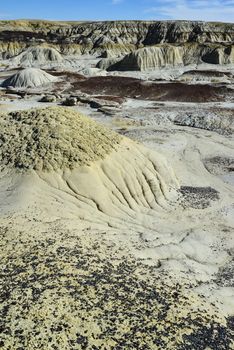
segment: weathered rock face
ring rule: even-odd
[[[156,22],[150,25],[147,35],[144,41],[144,45],[152,45],[164,42],[173,43],[198,42],[196,43],[220,43],[233,41],[234,37],[234,24],[229,24],[209,22],[200,22],[178,21],[170,22]]]
[[[110,67],[109,66],[109,70],[140,70],[153,69],[159,67],[163,67],[169,65],[183,65],[183,48],[181,47],[164,45],[162,46],[150,47],[139,49],[134,52],[129,54],[123,58],[120,62],[118,62]]]
[[[230,64],[234,63],[234,45],[227,46],[218,44],[214,47],[213,45],[203,44],[201,45],[196,43],[194,44],[184,44],[178,45],[166,44],[162,44],[150,47],[141,48],[127,55],[122,59],[111,65],[109,60],[107,61],[102,60],[99,64],[105,69],[110,70],[134,71],[138,70],[142,71],[161,67],[186,65],[193,64],[198,64],[203,62],[213,64]]]
[[[24,50],[21,54],[17,56],[12,59],[12,63],[22,66],[26,67],[30,67],[43,65],[48,63],[49,62],[61,62],[63,59],[61,55],[56,49],[48,47],[43,47],[38,46],[34,47],[31,47],[26,50]]]
[[[121,59],[114,57],[116,58],[103,58],[97,63],[96,67],[103,70],[109,70],[110,67],[114,67],[118,65],[117,64],[120,60]]]
[[[37,21],[2,21],[0,24],[0,55],[6,58],[19,53],[26,47],[43,43],[47,43],[57,48],[60,52],[76,54],[89,53],[101,54],[107,51],[115,55],[125,54],[146,46],[150,46],[165,43],[181,44],[188,43],[227,43],[231,44],[234,40],[234,24],[180,21],[122,21],[100,22],[68,23]]]
[[[233,64],[234,62],[234,45],[230,45],[228,46],[219,47],[212,49],[208,50],[208,52],[203,55],[202,60],[207,63],[216,64],[222,64],[220,65],[227,64]]]

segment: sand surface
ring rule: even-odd
[[[9,155],[7,163],[1,163],[0,184],[1,202],[0,207],[1,261],[2,270],[0,322],[2,333],[0,344],[1,349],[128,349],[233,349],[234,285],[233,273],[234,235],[234,199],[233,164],[234,160],[233,121],[234,107],[230,97],[224,96],[221,100],[200,102],[147,100],[139,98],[126,98],[119,109],[106,112],[100,108],[92,108],[89,103],[80,103],[68,109],[90,116],[94,120],[119,133],[117,147],[111,148],[100,158],[94,158],[90,164],[76,164],[72,169],[66,161],[64,166],[39,168],[32,166],[27,167],[27,172],[16,168],[9,146],[21,140],[24,134],[10,142],[10,137],[14,137],[7,126],[9,135],[8,146],[1,155],[4,160]],[[23,96],[6,94],[2,89],[0,97],[0,113],[42,107],[55,106],[62,111],[62,97],[53,103],[38,102],[44,93],[55,92],[37,88]],[[58,94],[70,95],[71,91],[62,86]],[[141,75],[142,79],[155,78],[154,74],[147,72]],[[166,75],[169,71],[175,77],[174,70],[166,70],[159,73]],[[123,76],[131,77],[136,74],[124,72]],[[98,144],[100,135],[94,133]],[[0,135],[7,135],[2,127]],[[226,82],[231,89],[233,82]]]

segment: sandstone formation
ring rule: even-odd
[[[6,87],[25,88],[30,88],[42,86],[48,84],[57,80],[57,78],[39,69],[33,68],[27,68],[22,70],[21,70],[12,76],[7,79],[2,83],[2,87]]]
[[[117,134],[76,112],[62,108],[50,108],[20,112],[13,112],[2,116],[0,140],[4,140],[1,145],[0,163],[4,167],[17,168],[23,171],[33,170],[53,171],[69,169],[74,169],[74,172],[65,174],[67,184],[78,196],[82,195],[86,198],[92,198],[101,212],[115,217],[122,216],[125,212],[130,214],[134,223],[134,211],[146,213],[166,203],[167,198],[173,195],[173,191],[178,187],[177,181],[172,171],[165,161],[159,154],[151,152],[143,147],[121,137]],[[96,162],[100,160],[100,164]]]
[[[233,64],[234,62],[234,45],[229,45],[227,46],[217,47],[213,49],[210,48],[207,52],[203,54],[202,59],[203,61],[207,63],[224,65],[227,64]]]
[[[143,48],[133,52],[126,56],[119,62],[118,62],[110,67],[109,66],[109,70],[142,70],[153,69],[170,65],[173,66],[179,65],[183,65],[183,49],[179,47],[167,46],[160,46],[158,47],[151,47]]]
[[[192,64],[198,64],[203,62],[207,63],[224,65],[225,64],[234,64],[234,46],[225,46],[219,45],[213,48],[208,45],[189,44],[187,45],[175,45],[161,44],[156,46],[146,47],[137,50],[127,55],[121,60],[117,60],[117,64],[111,59],[101,60],[98,65],[109,70],[132,70],[136,71],[141,70],[141,71],[170,66],[182,66]],[[112,61],[115,63],[111,65]]]
[[[125,54],[136,50],[143,47],[161,44],[172,44],[183,45],[187,43],[197,43],[199,46],[205,44],[212,47],[213,44],[221,44],[225,43],[230,45],[234,40],[234,28],[233,24],[201,22],[177,21],[128,21],[71,23],[23,21],[7,22],[2,21],[0,24],[0,54],[5,57],[9,57],[23,51],[25,47],[29,47],[36,44],[40,45],[46,43],[56,48],[61,52],[65,54],[81,54],[88,53],[107,56],[116,56]]]
[[[56,49],[48,47],[32,46],[27,49],[17,56],[12,59],[11,63],[23,67],[31,67],[35,66],[37,67],[50,63],[57,63],[62,62],[63,59],[61,55]]]
[[[122,59],[114,57],[116,58],[103,58],[97,63],[96,67],[103,70],[109,70],[109,68],[116,65],[116,63],[120,61]]]

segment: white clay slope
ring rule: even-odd
[[[31,88],[36,87],[43,86],[52,82],[56,82],[57,78],[53,76],[42,70],[34,68],[27,68],[18,72],[4,81],[3,80],[2,87],[9,87],[9,86],[17,88]]]
[[[41,66],[50,63],[57,63],[62,62],[63,58],[61,55],[56,49],[48,47],[33,46],[28,48],[17,56],[12,59],[11,62],[18,65],[25,67]]]
[[[22,181],[30,174],[34,180],[39,178],[48,184],[50,188],[69,193],[81,209],[88,213],[92,211],[99,212],[106,222],[108,216],[119,218],[125,217],[132,222],[147,221],[141,214],[152,215],[152,211],[161,209],[167,205],[167,201],[174,196],[178,185],[174,173],[163,157],[130,140],[120,137],[119,135],[74,111],[62,108],[48,108],[37,110],[33,109],[25,112],[13,112],[2,116],[0,136],[2,140],[0,158],[2,170],[17,172]]]

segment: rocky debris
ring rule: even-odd
[[[77,105],[78,100],[77,99],[76,97],[68,97],[61,103],[65,106],[73,106]]]
[[[19,99],[23,96],[21,96],[17,94],[11,93],[10,90],[5,90],[4,92],[0,92],[0,101],[7,101],[11,100],[12,101],[18,99]]]
[[[28,68],[21,70],[7,79],[2,83],[2,87],[8,87],[10,86],[16,88],[32,88],[46,85],[47,84],[57,81],[57,78],[49,74],[42,70],[34,68]]]
[[[97,109],[103,106],[102,105],[102,104],[100,100],[97,101],[97,100],[91,98],[91,99],[86,100],[86,101],[90,106],[92,108]]]
[[[104,113],[104,114],[112,116],[116,114],[121,112],[122,111],[121,108],[116,107],[106,106],[105,105],[98,108],[99,113],[100,112]]]
[[[89,104],[94,100],[87,94],[77,94],[79,95],[74,94],[76,95],[71,95],[66,97],[63,101],[62,104],[66,106],[74,106],[78,104],[78,103]],[[95,106],[94,108],[96,108]]]
[[[113,106],[113,102],[117,104],[122,105],[126,100],[125,98],[113,95],[93,95],[92,98],[94,98],[98,100],[102,100],[106,102],[104,103],[109,103],[110,105],[112,104]]]
[[[199,110],[199,113],[181,113],[175,117],[174,122],[177,125],[187,126],[192,127],[199,128],[207,130],[214,131],[221,134],[228,135],[233,134],[234,130],[234,123],[233,112],[227,113],[222,113],[222,110],[220,113],[216,112],[208,111],[210,112]]]
[[[209,207],[211,203],[211,201],[216,201],[219,199],[219,195],[218,191],[210,187],[200,187],[182,186],[179,191],[181,193],[182,197],[180,204],[185,208],[192,207],[190,208],[199,209],[203,209]]]
[[[102,76],[106,76],[107,74],[107,72],[105,70],[94,67],[89,67],[91,68],[85,68],[80,71],[85,77],[89,77]]]
[[[44,102],[53,103],[57,101],[57,97],[54,95],[46,95],[42,97],[40,101],[40,102]]]
[[[227,323],[228,328],[232,330],[233,332],[234,330],[234,316],[230,316],[229,318],[228,316]]]
[[[233,255],[234,257],[234,252],[233,250],[229,250],[229,254],[230,258],[228,262],[221,268],[220,268],[217,276],[215,281],[219,286],[224,287],[234,287],[234,260]],[[230,328],[234,330],[234,317],[232,317],[232,321],[230,317],[230,325],[229,323]],[[230,230],[227,228],[225,228],[226,231]]]
[[[193,83],[200,83],[198,82],[204,83],[208,83],[206,82],[213,83],[220,83],[224,82],[227,83],[231,83],[234,79],[232,73],[228,72],[224,72],[213,70],[192,70],[184,73],[177,79],[184,82]]]
[[[203,162],[206,168],[211,174],[216,175],[221,175],[228,174],[232,172],[234,172],[234,158],[229,158],[225,156],[215,156],[217,157],[208,158],[203,160]]]
[[[10,98],[22,98],[22,99],[26,97],[27,95],[28,97],[27,93],[28,91],[23,89],[22,91],[21,89],[19,90],[14,88],[9,86],[10,87],[4,88],[5,97],[10,96]],[[13,97],[14,96],[16,97]]]
[[[116,108],[118,109],[120,107],[119,103],[113,101],[102,99],[97,99],[91,98],[86,101],[90,104],[91,109],[92,108],[100,108],[104,107],[111,108]]]
[[[58,226],[48,228],[34,237],[25,230],[21,232],[4,227],[0,229],[2,256],[2,272],[3,280],[1,297],[2,307],[0,311],[1,323],[1,333],[0,347],[5,350],[10,346],[14,349],[38,347],[69,350],[78,349],[96,350],[106,349],[110,350],[137,349],[192,350],[210,349],[228,350],[233,349],[233,317],[226,320],[218,314],[218,310],[200,297],[191,292],[190,287],[155,275],[155,268],[145,265],[133,258],[119,257],[115,247],[110,250],[110,243],[106,240],[98,238],[88,231],[80,235]],[[12,234],[16,239],[8,240]]]
[[[91,108],[98,109],[105,107],[110,108],[116,109],[120,109],[121,105],[124,101],[124,100],[115,96],[107,96],[103,95],[95,96],[91,96],[87,94],[83,93],[83,94],[72,95],[66,98],[66,99],[63,103],[63,104],[68,106],[72,105],[76,105],[79,101],[81,103],[90,105]]]

